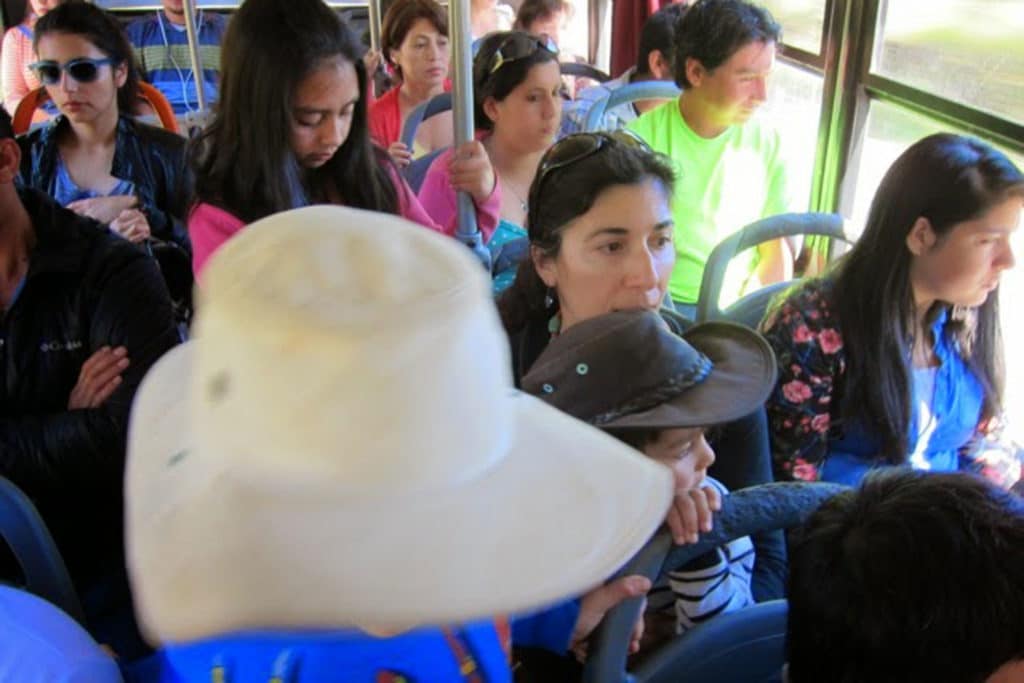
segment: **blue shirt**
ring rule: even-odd
[[[153,15],[133,21],[126,29],[126,33],[136,52],[141,65],[143,78],[163,93],[172,106],[176,115],[181,115],[198,109],[198,100],[186,32],[166,19],[161,11]],[[203,86],[208,105],[216,100],[220,67],[220,48],[227,26],[227,20],[223,15],[199,11],[196,24],[202,70]]]
[[[132,667],[126,674],[128,681],[142,683],[206,683],[217,680],[241,683],[252,681],[274,681],[278,683],[376,683],[379,674],[396,674],[416,683],[455,682],[467,680],[460,670],[460,662],[439,628],[423,628],[386,638],[379,638],[354,630],[320,631],[247,631],[185,644],[168,645],[151,658]],[[478,674],[489,683],[511,683],[511,671],[497,633],[491,622],[481,622],[455,631],[464,650],[471,653]]]
[[[923,458],[919,468],[939,472],[956,471],[962,468],[959,451],[975,434],[984,401],[984,390],[980,381],[964,361],[946,328],[948,315],[944,310],[933,323],[931,330],[936,341],[934,352],[940,363],[935,372],[933,394],[930,401],[934,428],[922,453]],[[841,436],[832,440],[829,447],[829,454],[821,469],[821,480],[855,485],[877,464],[868,459],[877,449],[877,439],[868,435],[861,425],[850,425]],[[914,396],[912,400],[911,421],[908,436],[908,453],[914,452],[920,432],[918,404],[921,397]]]
[[[105,195],[91,190],[81,188],[73,181],[68,172],[62,158],[58,156],[56,172],[50,193],[60,205],[65,206],[74,201],[102,196],[114,196],[131,195],[135,194],[135,186],[131,181],[120,179],[113,189]]]

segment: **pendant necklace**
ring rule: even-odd
[[[524,214],[528,212],[528,203],[523,197],[521,193],[517,191],[515,187],[506,178],[504,182],[504,186],[508,187],[512,192],[515,197],[519,203],[522,210]]]

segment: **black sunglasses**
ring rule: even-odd
[[[44,85],[51,86],[58,84],[61,78],[61,72],[65,72],[78,83],[91,83],[97,79],[100,67],[114,63],[114,59],[108,58],[97,59],[85,58],[77,58],[67,62],[62,65],[52,60],[38,61],[29,65],[29,69],[34,73]]]
[[[520,32],[512,32],[499,46],[490,58],[484,81],[494,74],[503,66],[514,61],[528,57],[541,50],[545,50],[557,58],[558,52],[558,47],[550,38],[535,36]]]
[[[627,129],[622,130],[575,133],[562,138],[549,148],[541,159],[529,201],[529,206],[536,206],[545,180],[552,172],[576,163],[591,156],[609,145],[620,145],[648,152],[652,151],[648,144],[637,134]]]

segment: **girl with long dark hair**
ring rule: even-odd
[[[397,214],[441,232],[453,233],[455,220],[442,227],[432,220],[401,178],[386,153],[371,142],[367,122],[367,76],[358,45],[345,23],[322,0],[246,0],[232,19],[222,49],[224,67],[219,101],[214,120],[199,139],[195,152],[197,203],[189,216],[189,230],[195,246],[194,267],[198,276],[208,258],[222,243],[248,223],[276,212],[316,203],[332,203]],[[460,146],[453,162],[452,179],[455,189],[470,192],[478,206],[478,225],[486,231],[496,225],[500,196],[489,161],[481,145],[474,141]]]
[[[1006,156],[975,138],[936,133],[907,148],[885,175],[873,200],[864,232],[854,247],[825,277],[799,285],[770,310],[761,326],[779,358],[780,378],[768,405],[777,477],[856,483],[873,466],[906,465],[925,470],[944,471],[973,467],[972,444],[1001,413],[1004,375],[998,308],[999,275],[1015,263],[1009,239],[1020,223],[1024,198],[1024,176]]]
[[[73,0],[51,10],[35,24],[34,45],[39,59],[30,65],[61,112],[57,119],[21,138],[22,156],[21,180],[25,185],[46,193],[75,212],[96,219],[130,241],[139,242],[154,238],[175,243],[188,252],[189,242],[183,223],[186,188],[185,140],[173,133],[137,122],[131,115],[139,110],[138,77],[133,50],[117,20],[94,4]]]

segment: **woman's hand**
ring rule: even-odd
[[[477,204],[485,202],[491,195],[494,189],[496,178],[494,170],[486,150],[479,141],[473,140],[462,144],[454,152],[449,163],[449,169],[451,185],[457,191],[468,192]]]
[[[570,641],[570,649],[579,661],[583,662],[587,657],[589,645],[589,637],[601,622],[607,612],[625,600],[643,596],[651,589],[651,583],[646,577],[639,575],[630,575],[616,580],[595,589],[583,596],[578,617]],[[638,651],[644,628],[643,607],[631,637],[629,652],[634,653]]]
[[[67,208],[80,215],[88,217],[108,225],[120,215],[122,211],[135,207],[138,199],[132,195],[116,195],[105,197],[98,197],[78,200],[68,203]]]
[[[678,545],[697,543],[700,533],[710,532],[713,527],[713,513],[721,509],[721,496],[716,489],[707,487],[677,491],[666,520],[674,541]]]
[[[372,80],[381,63],[381,51],[370,49],[363,54],[362,60],[366,70],[369,79]]]
[[[121,383],[121,374],[129,365],[126,347],[109,348],[105,346],[96,351],[86,360],[81,369],[78,380],[69,397],[68,406],[69,410],[96,408],[109,398]]]
[[[146,216],[142,211],[133,208],[122,211],[114,220],[110,222],[110,229],[121,236],[133,243],[139,243],[147,239],[151,236],[151,229]]]
[[[412,159],[412,152],[405,144],[400,141],[396,141],[389,146],[387,151],[389,155],[398,167],[403,169],[409,165]]]

